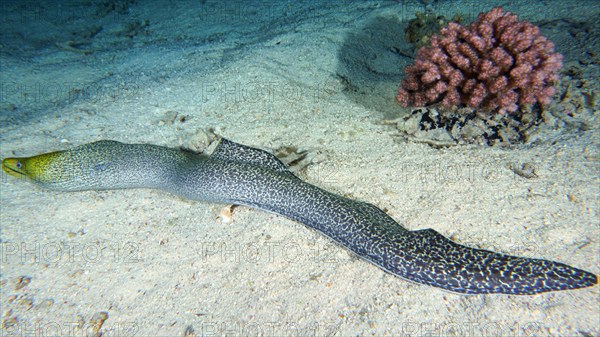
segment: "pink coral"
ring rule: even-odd
[[[430,45],[422,48],[417,53],[414,64],[405,68],[406,77],[402,82],[395,99],[404,106],[423,106],[427,104],[441,102],[442,106],[449,107],[462,104],[475,108],[482,108],[492,111],[497,109],[500,113],[514,112],[522,105],[538,103],[544,105],[549,103],[555,91],[553,86],[558,79],[557,73],[562,67],[562,55],[554,52],[554,44],[540,34],[539,28],[528,22],[518,20],[516,15],[497,7],[486,13],[481,13],[475,21],[468,28],[452,22],[431,38]]]

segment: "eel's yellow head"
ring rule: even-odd
[[[9,175],[19,179],[25,179],[35,183],[44,185],[44,184],[53,182],[56,178],[53,173],[52,164],[61,154],[61,152],[53,152],[31,157],[15,158],[5,158],[2,162],[2,170]]]

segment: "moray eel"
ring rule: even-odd
[[[301,180],[273,155],[265,151],[238,144],[223,138],[211,155],[145,144],[126,144],[114,141],[99,141],[64,151],[54,152],[26,158],[7,158],[2,161],[2,170],[12,176],[25,179],[43,188],[58,191],[72,191],[141,188],[159,189],[190,199],[208,202],[244,205],[285,216],[317,230],[362,258],[403,279],[463,294],[483,294],[494,293],[528,295],[546,292],[588,287],[597,284],[597,275],[560,263],[546,260],[511,256],[463,246],[448,239],[432,229],[408,231],[379,208],[368,203],[352,200],[329,192]]]

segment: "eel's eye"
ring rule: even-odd
[[[17,161],[15,164],[15,165],[17,169],[21,169],[22,165],[20,161]]]

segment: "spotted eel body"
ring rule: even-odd
[[[468,247],[455,243],[431,229],[408,231],[380,209],[370,204],[342,197],[305,182],[292,174],[284,164],[268,152],[222,139],[211,155],[198,154],[154,145],[128,144],[112,141],[101,141],[80,146],[70,150],[49,153],[27,158],[8,158],[3,160],[2,169],[12,176],[24,178],[44,188],[59,191],[71,191],[132,188],[148,188],[164,190],[191,199],[210,202],[244,205],[282,215],[302,223],[321,232],[356,254],[387,271],[404,279],[464,294],[502,293],[524,295],[587,287],[597,284],[597,275],[561,263],[538,259],[516,257]]]

